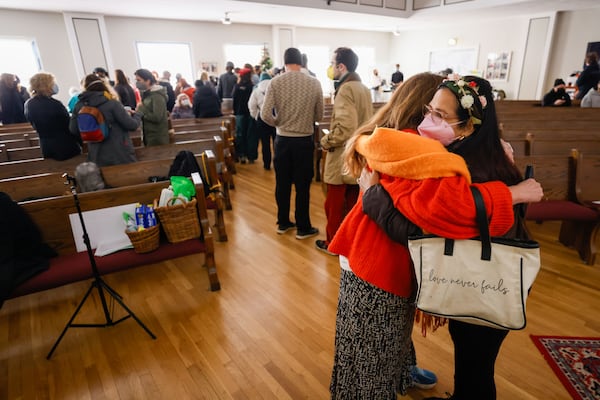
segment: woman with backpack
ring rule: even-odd
[[[101,114],[103,121],[95,121],[100,125],[105,124],[98,129],[105,128],[108,134],[104,139],[87,142],[88,152],[88,161],[96,163],[99,167],[129,163],[137,161],[129,131],[134,131],[140,126],[140,118],[136,114],[132,115],[126,110],[122,104],[109,93],[104,82],[91,73],[84,78],[84,90],[79,96],[79,100],[75,106],[69,125],[70,131],[76,135],[81,135],[82,131],[88,129],[82,127],[82,108],[86,107],[85,111],[91,114],[96,108]]]

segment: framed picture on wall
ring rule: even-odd
[[[509,72],[511,56],[511,52],[500,52],[498,53],[488,53],[486,67],[485,79],[492,81],[507,81]]]
[[[202,71],[206,71],[209,75],[213,75],[217,74],[218,70],[218,63],[216,62],[202,62],[200,63],[201,69]]]

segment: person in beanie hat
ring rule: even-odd
[[[554,81],[554,86],[544,97],[542,101],[542,106],[571,106],[571,99],[568,93],[566,92],[565,87],[565,81],[559,78]]]

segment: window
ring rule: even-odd
[[[24,87],[28,87],[30,78],[35,74],[42,70],[42,67],[37,46],[33,39],[11,38],[0,38],[0,54],[6,55],[10,54],[10,57],[0,57],[0,73],[9,73],[17,75]]]
[[[358,66],[356,71],[359,75],[363,83],[368,87],[370,87],[370,85],[373,69],[377,68],[375,58],[375,49],[371,47],[352,47],[353,51],[358,55],[359,61]]]
[[[306,54],[308,61],[307,66],[310,71],[316,74],[316,78],[320,81],[324,97],[334,92],[333,91],[333,83],[327,76],[327,68],[329,67],[333,54],[333,50],[330,51],[327,46],[300,46],[299,49],[302,53]]]
[[[262,57],[264,44],[226,44],[224,47],[226,62],[229,61],[233,62],[235,67],[243,68],[244,64],[248,63],[252,65],[252,66],[260,64]],[[225,71],[225,65],[219,67],[221,71]]]
[[[156,71],[160,77],[165,70],[169,71],[173,78],[178,72],[191,86],[196,79],[194,74],[192,61],[190,43],[169,43],[147,42],[136,42],[138,60],[140,67],[152,71]]]

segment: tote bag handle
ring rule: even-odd
[[[479,231],[480,231],[481,253],[481,260],[490,261],[491,259],[491,239],[489,231],[489,227],[485,205],[483,198],[479,190],[475,187],[471,186],[471,191],[475,202],[476,210],[476,219]],[[454,246],[454,239],[450,239],[446,238],[444,245],[444,255],[449,256],[453,256]]]

